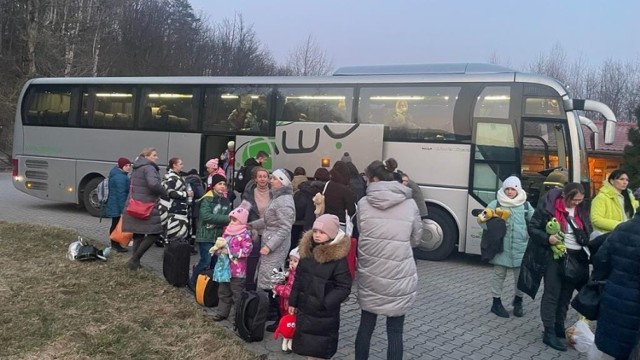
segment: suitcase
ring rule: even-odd
[[[213,307],[217,306],[219,301],[218,294],[218,282],[213,281],[211,271],[206,272],[198,275],[196,282],[195,289],[195,298],[197,303],[206,307]]]
[[[187,285],[189,280],[189,271],[191,247],[188,240],[184,239],[172,241],[165,245],[163,259],[163,274],[168,283],[177,287],[182,287]]]

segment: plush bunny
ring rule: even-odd
[[[325,199],[323,194],[319,192],[312,198],[312,199],[315,206],[314,214],[317,216],[324,214],[325,210]]]

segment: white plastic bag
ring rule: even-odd
[[[594,335],[590,328],[588,324],[584,319],[580,319],[573,325],[574,331],[571,337],[574,342],[575,342],[574,347],[578,352],[583,353],[588,353],[592,347],[594,343]]]

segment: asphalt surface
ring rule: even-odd
[[[404,328],[404,359],[587,359],[572,348],[563,353],[553,350],[542,343],[542,326],[539,316],[539,295],[535,301],[525,297],[524,306],[525,315],[521,318],[502,319],[489,312],[491,305],[490,281],[493,267],[481,262],[477,256],[457,255],[442,262],[417,261],[419,284],[417,300],[413,308],[406,316]],[[99,221],[74,205],[52,202],[35,198],[20,192],[12,186],[10,173],[0,173],[0,220],[12,222],[28,222],[54,225],[74,230],[80,235],[106,243],[110,219]],[[360,310],[356,300],[354,285],[352,294],[342,307],[340,338],[338,352],[333,359],[354,359],[354,343],[360,316]],[[245,345],[263,359],[295,359],[302,358],[294,354],[284,354],[280,349],[281,340],[274,340],[271,333],[266,333],[264,341]],[[387,342],[384,319],[380,317],[371,344],[370,359],[386,359]],[[162,249],[154,246],[142,259],[143,266],[162,277]],[[503,303],[511,314],[513,293],[512,276],[509,272],[506,282]],[[570,310],[566,326],[570,326],[578,317],[574,310]],[[228,321],[219,322],[233,335],[232,324]],[[193,300],[193,295],[185,289],[185,296]],[[212,315],[216,309],[202,309]],[[192,256],[192,262],[197,261],[197,256]]]

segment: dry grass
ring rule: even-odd
[[[131,272],[125,268],[126,256],[112,256],[108,262],[96,262],[82,263],[66,259],[67,246],[76,237],[69,231],[53,227],[0,222],[0,358],[21,359],[252,359],[257,357],[244,348],[241,341],[215,325],[194,302],[185,297],[183,290],[173,288],[146,270]]]

